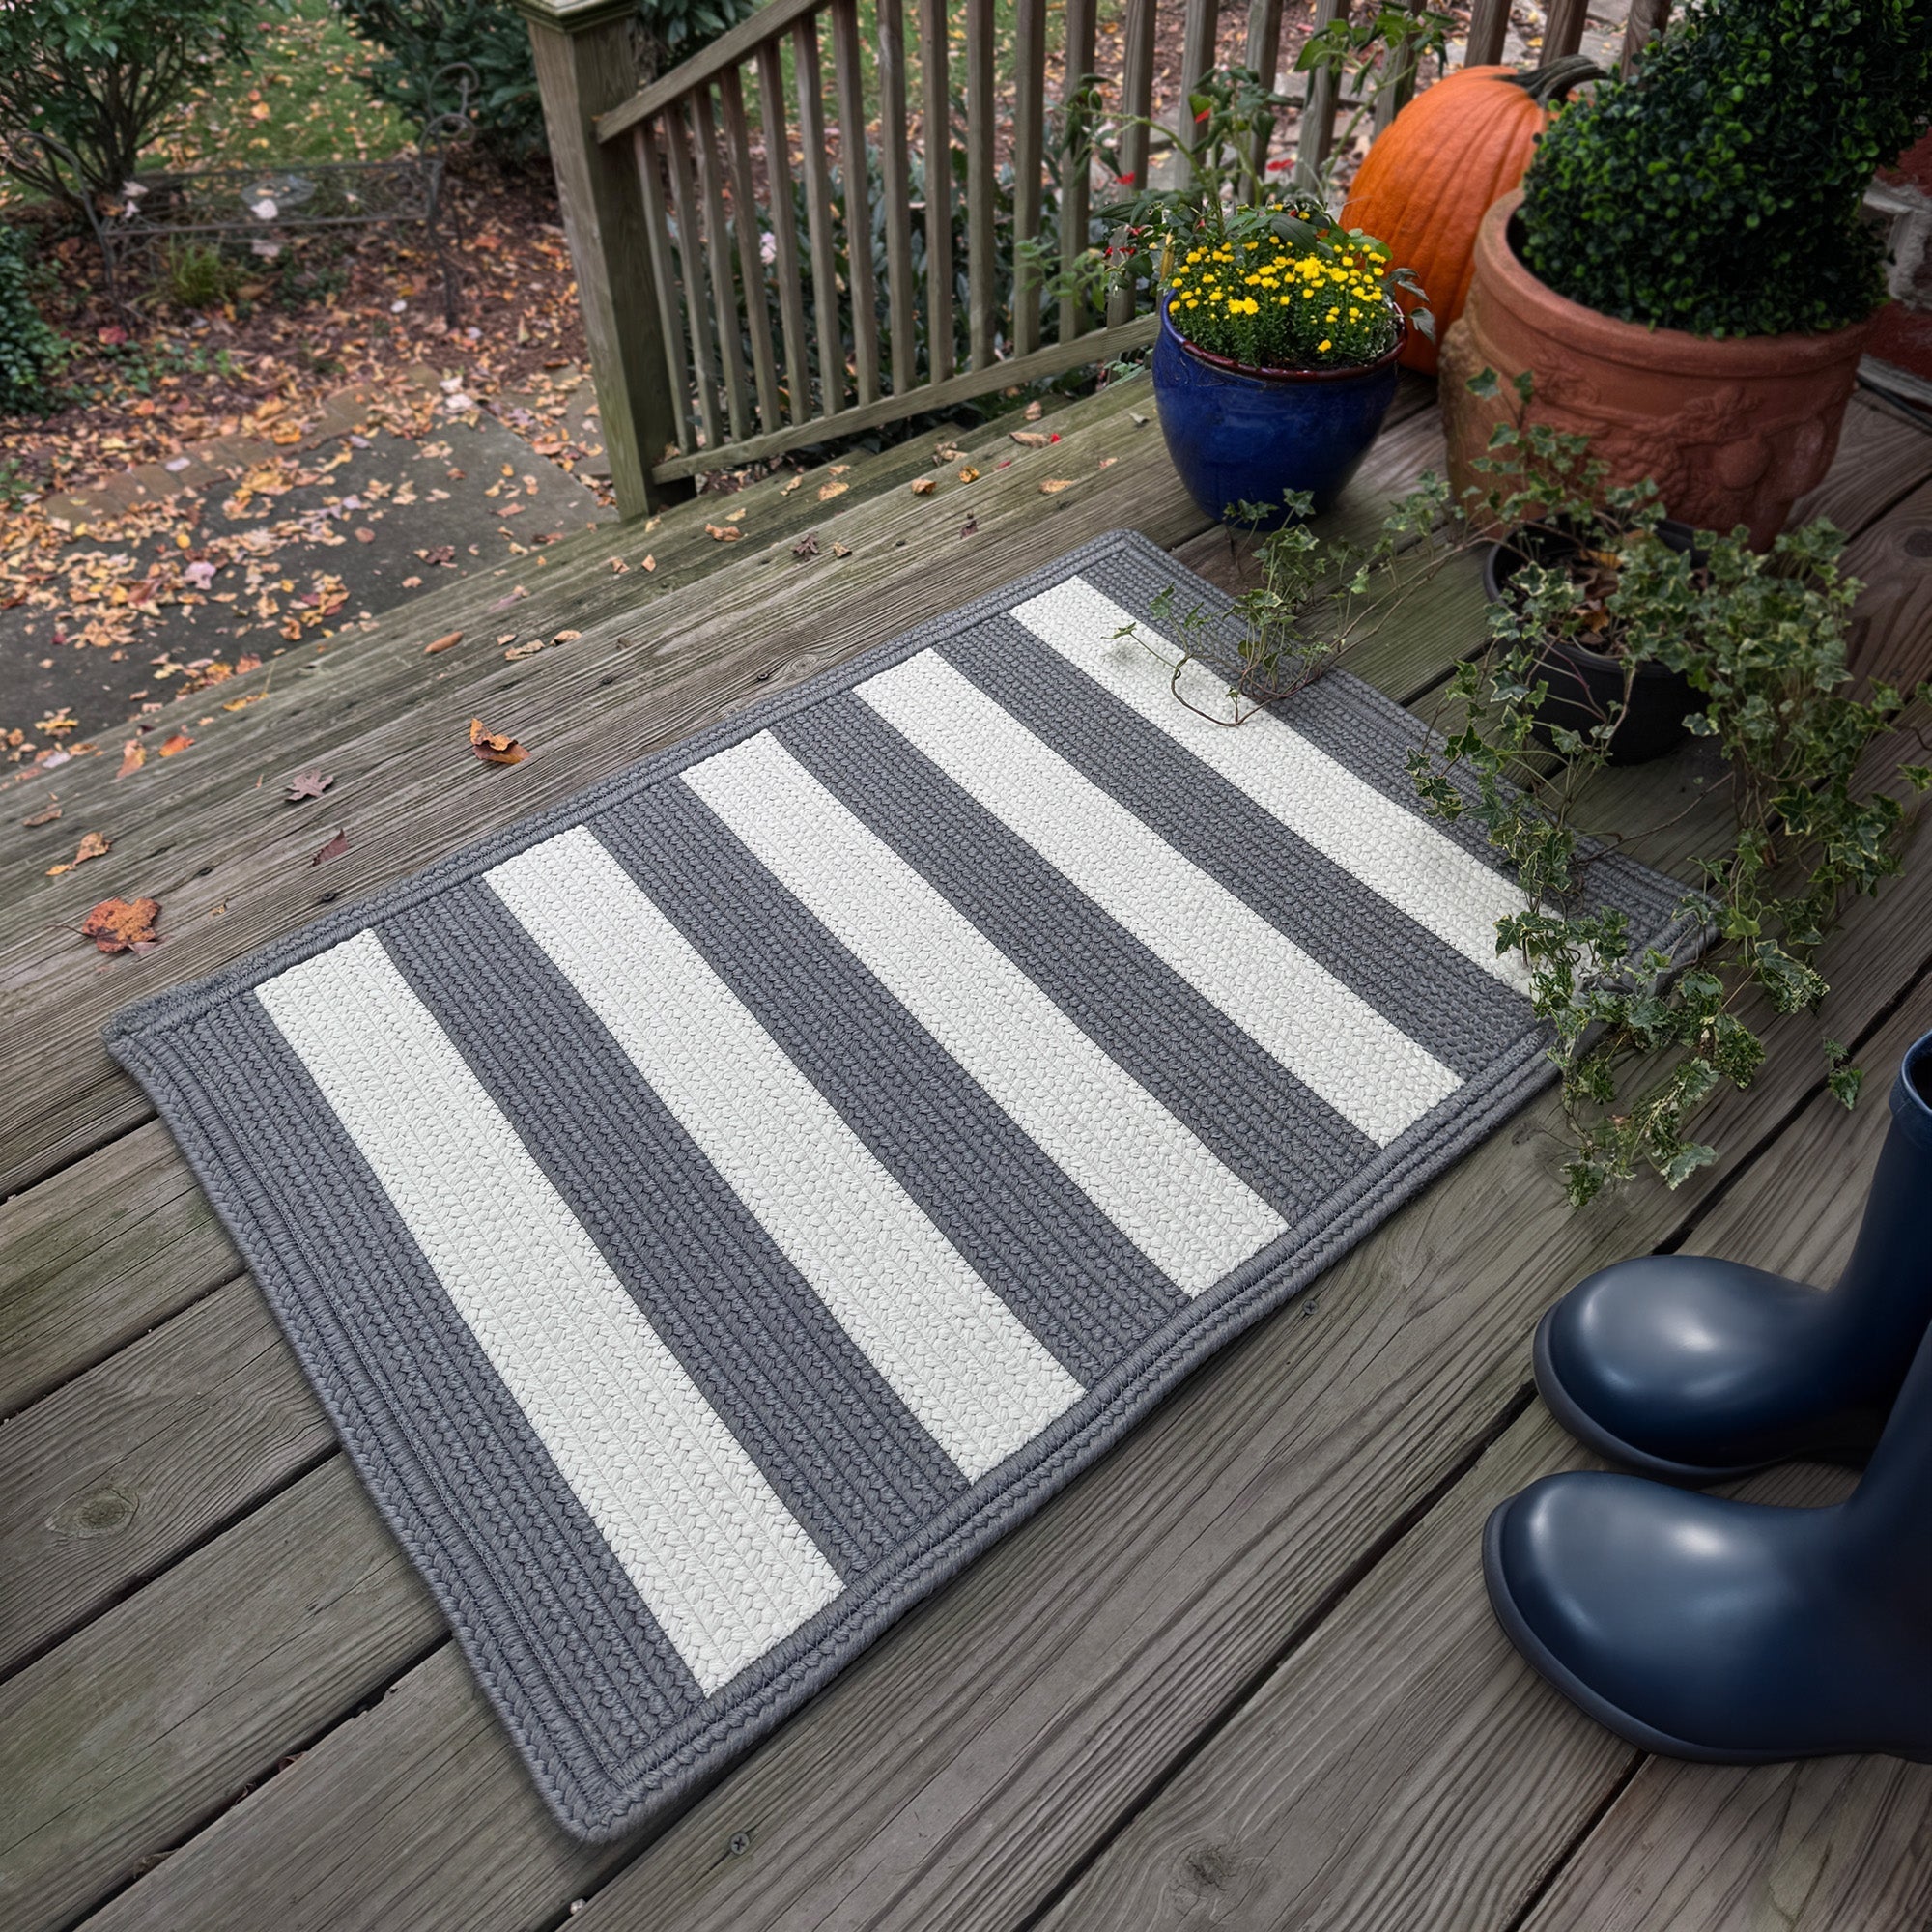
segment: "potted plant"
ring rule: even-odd
[[[1762,549],[1830,465],[1862,348],[1884,293],[1879,242],[1860,221],[1860,202],[1876,166],[1893,157],[1932,118],[1932,0],[1695,0],[1683,19],[1647,51],[1634,74],[1571,104],[1540,138],[1520,193],[1502,197],[1481,223],[1466,310],[1444,337],[1442,396],[1453,485],[1463,490],[1499,414],[1493,400],[1470,394],[1466,381],[1483,368],[1534,373],[1541,409],[1554,426],[1589,435],[1612,484],[1655,477],[1669,514],[1703,528],[1745,526]]]
[[[1269,505],[1262,520],[1275,523],[1327,507],[1350,480],[1378,435],[1399,380],[1398,355],[1407,328],[1433,329],[1430,311],[1418,304],[1406,320],[1393,296],[1400,287],[1420,298],[1420,286],[1375,237],[1342,228],[1314,194],[1287,192],[1254,166],[1258,130],[1287,103],[1251,71],[1235,68],[1208,75],[1188,99],[1195,120],[1187,135],[1171,135],[1185,169],[1182,186],[1139,191],[1099,213],[1119,239],[1055,290],[1090,298],[1092,281],[1151,290],[1160,315],[1151,374],[1158,414],[1175,469],[1203,511],[1218,519],[1233,504]]]

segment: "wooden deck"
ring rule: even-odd
[[[1579,1457],[1531,1396],[1527,1340],[1539,1310],[1591,1266],[1651,1248],[1707,1249],[1826,1280],[1847,1250],[1886,1117],[1881,1086],[1907,1039],[1932,1022],[1932,834],[1884,897],[1858,905],[1829,962],[1832,1029],[1874,1069],[1874,1092],[1849,1116],[1820,1092],[1821,1058],[1797,1025],[1756,1087],[1717,1108],[1721,1160],[1674,1196],[1650,1187],[1572,1216],[1553,1182],[1552,1106],[1533,1104],[1281,1314],[1222,1354],[1098,1467],[925,1606],[669,1827],[647,1841],[585,1849],[554,1830],[430,1602],[381,1523],[169,1138],[99,1045],[99,1024],[133,996],[191,978],[719,717],[1122,524],[1226,582],[1239,562],[1186,500],[1163,456],[1145,385],[1132,383],[1054,417],[1062,441],[1029,453],[991,429],[964,440],[984,473],[968,485],[914,448],[555,547],[215,694],[269,696],[231,713],[203,696],[180,707],[193,749],[117,782],[113,753],[14,786],[0,877],[0,1921],[10,1928],[403,1928],[415,1932],[750,1932],[758,1927],[1048,1928],[1271,1927],[1508,1932],[1922,1931],[1932,1914],[1932,1770],[1865,1759],[1732,1772],[1647,1759],[1564,1706],[1508,1650],[1482,1599],[1476,1531],[1493,1500]],[[1875,653],[1932,632],[1932,437],[1861,403],[1815,504],[1853,530]],[[1422,700],[1480,633],[1477,587],[1455,575],[1355,667],[1405,700]],[[1613,809],[1650,861],[1679,867],[1701,835],[1696,768],[1689,756],[1622,777]],[[1429,394],[1414,389],[1338,517],[1364,519],[1438,447]],[[99,957],[75,931],[84,909],[109,895],[158,898],[165,945],[142,956]],[[472,715],[531,748],[523,765],[484,768],[466,741]],[[1751,1487],[1792,1501],[1839,1492],[1842,1475],[1794,1468]],[[43,874],[95,828],[113,853],[58,881]],[[282,781],[317,763],[336,780],[322,801],[282,804]],[[510,664],[497,636],[579,638]],[[310,858],[339,826],[350,849],[322,869]],[[56,789],[60,823],[17,829]]]

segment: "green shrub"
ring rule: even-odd
[[[16,226],[0,224],[0,416],[43,411],[51,405],[50,379],[66,349],[62,337],[44,321],[32,298],[27,234]]]
[[[82,190],[113,192],[134,173],[141,151],[178,111],[213,62],[244,58],[262,10],[255,0],[31,0],[30,4],[0,4],[0,167],[34,188],[73,206]],[[31,133],[52,136],[76,156],[83,181],[78,184],[19,136]]]
[[[1932,123],[1932,0],[1695,0],[1680,22],[1647,53],[1634,75],[1570,104],[1541,139],[1526,178],[1522,218],[1525,263],[1555,291],[1606,316],[1715,337],[1833,329],[1864,318],[1883,300],[1882,246],[1860,218],[1860,201],[1876,168],[1893,158]]]
[[[480,140],[502,158],[525,160],[543,151],[545,136],[527,27],[511,0],[336,0],[340,11],[379,50],[364,78],[374,94],[422,125],[436,114],[454,110],[460,99],[459,88],[443,72],[454,63],[468,63],[478,76],[470,106]],[[654,71],[687,57],[752,11],[755,0],[641,0],[638,12],[648,62]]]
[[[224,253],[218,244],[188,240],[171,245],[166,258],[166,278],[169,295],[177,305],[197,310],[215,306],[231,298],[242,277],[237,267]]]

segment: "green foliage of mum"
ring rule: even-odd
[[[1645,55],[1634,74],[1570,104],[1541,139],[1525,181],[1523,254],[1528,267],[1555,292],[1611,318],[1715,337],[1831,330],[1864,319],[1884,298],[1881,244],[1858,213],[1870,177],[1932,126],[1932,0],[1695,0],[1679,23]]]

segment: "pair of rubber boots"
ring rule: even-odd
[[[1616,1733],[1653,1753],[1743,1764],[1843,1753],[1880,1753],[1932,1763],[1932,1032],[1909,1048],[1890,1095],[1891,1118],[1852,1259],[1830,1293],[1721,1260],[1674,1255],[1625,1262],[1585,1280],[1546,1315],[1535,1335],[1535,1380],[1555,1416],[1584,1444],[1649,1476],[1573,1472],[1544,1478],[1492,1513],[1485,1533],[1484,1569],[1493,1609],[1514,1645],[1570,1700]],[[1666,1486],[1719,1482],[1797,1458],[1866,1462],[1859,1487],[1841,1505],[1813,1509],[1760,1506]]]

